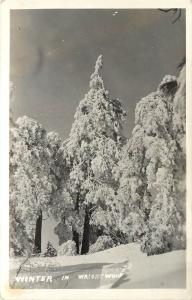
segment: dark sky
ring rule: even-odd
[[[98,55],[102,54],[104,64],[102,72],[105,85],[112,97],[117,97],[121,99],[128,114],[127,123],[125,129],[125,133],[128,137],[134,126],[134,111],[136,103],[140,98],[155,90],[164,75],[169,74],[176,74],[176,67],[185,54],[185,26],[184,13],[178,22],[172,24],[173,15],[163,13],[156,9],[150,10],[97,10],[50,10],[12,10],[11,15],[11,78],[15,87],[13,107],[14,119],[25,114],[39,121],[49,131],[57,131],[64,139],[68,134],[70,130],[77,105],[89,88],[89,79],[94,67]],[[115,11],[119,12],[114,15]]]
[[[11,12],[11,59],[10,78],[15,87],[12,105],[13,114],[15,119],[20,116],[27,115],[37,120],[49,131],[57,131],[63,139],[68,135],[70,130],[77,105],[89,88],[89,79],[94,67],[98,55],[102,54],[104,64],[102,72],[105,85],[113,98],[117,97],[121,99],[128,114],[127,123],[125,127],[125,134],[129,137],[134,125],[134,112],[137,101],[156,89],[165,74],[177,74],[177,66],[185,54],[185,17],[183,12],[181,19],[172,25],[172,15],[163,13],[157,10],[86,10],[19,10]],[[58,241],[53,232],[54,221],[49,219],[43,222],[43,250],[48,239],[52,242],[57,247]]]

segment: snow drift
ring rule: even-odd
[[[141,252],[139,244],[130,244],[128,245],[123,245],[110,249],[96,253],[87,255],[67,256],[62,256],[50,258],[41,257],[31,258],[23,265],[17,277],[25,278],[23,276],[51,275],[53,278],[52,282],[20,282],[16,278],[16,273],[24,259],[18,258],[10,260],[10,286],[16,288],[73,288],[124,288],[185,288],[185,283],[186,279],[185,275],[186,271],[185,260],[185,250],[179,250],[159,255],[149,256]],[[117,272],[119,270],[120,276],[114,276],[114,272]],[[113,276],[106,275],[112,273]]]

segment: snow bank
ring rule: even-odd
[[[28,260],[25,264],[25,268],[29,267],[58,267],[72,265],[87,263],[114,263],[121,262],[127,259],[132,259],[136,256],[147,256],[140,251],[140,246],[137,244],[130,244],[128,245],[123,245],[113,248],[95,253],[87,255],[67,256],[63,255],[55,257],[33,257]],[[10,258],[10,269],[17,269],[20,265],[26,258]]]
[[[43,271],[50,271],[57,270],[64,271],[65,267],[76,266],[78,271],[78,265],[85,265],[85,271],[86,269],[86,265],[93,264],[92,268],[94,271],[94,264],[105,264],[110,263],[110,268],[120,263],[127,262],[129,263],[128,278],[127,280],[120,279],[113,288],[185,288],[185,250],[180,250],[158,255],[148,256],[140,251],[140,246],[137,244],[131,244],[127,245],[123,245],[110,249],[96,253],[87,255],[67,256],[63,256],[48,258],[46,257],[32,258],[27,262],[23,268],[26,272],[28,268],[32,269],[36,272]],[[24,259],[17,259],[10,259],[10,268],[12,271],[18,268],[20,264]],[[107,288],[101,280],[100,288]],[[102,270],[105,271],[105,265]],[[113,286],[109,284],[108,288]],[[74,288],[78,288],[74,284]]]

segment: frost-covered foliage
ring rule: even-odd
[[[70,240],[68,240],[68,241],[59,246],[58,249],[57,254],[58,252],[58,256],[61,255],[72,256],[76,255],[76,245],[74,241]]]
[[[119,227],[128,237],[130,241],[134,241],[139,239],[144,234],[145,230],[146,219],[148,218],[149,211],[151,203],[151,194],[148,188],[147,182],[146,169],[146,161],[145,157],[146,149],[144,141],[145,135],[145,129],[143,125],[137,123],[133,131],[132,136],[124,147],[122,152],[122,156],[119,162],[118,166],[115,170],[116,179],[119,181],[119,187],[117,197],[117,202],[118,204],[117,209],[119,217],[118,218],[118,223]]]
[[[34,241],[34,236],[33,232],[30,227],[30,224],[26,222],[23,222],[22,218],[20,217],[20,213],[18,209],[18,207],[15,207],[14,200],[10,198],[9,214],[10,218],[10,228],[9,241],[10,239],[9,252],[10,256],[22,256],[27,255],[33,251]],[[13,197],[14,199],[14,195],[12,195]]]
[[[120,217],[120,228],[134,239],[142,240],[142,250],[150,254],[160,253],[184,247],[184,239],[183,226],[184,222],[183,205],[179,196],[176,191],[177,179],[175,172],[177,168],[177,159],[180,151],[175,136],[175,131],[173,122],[175,94],[178,90],[178,82],[176,77],[168,75],[163,78],[156,92],[150,94],[138,102],[135,113],[135,127],[131,137],[124,149],[116,176],[121,176],[118,194]]]
[[[107,209],[109,202],[113,201],[114,192],[111,187],[115,184],[112,170],[118,161],[121,148],[124,142],[124,138],[122,132],[122,124],[126,114],[122,108],[121,103],[118,99],[112,99],[104,86],[103,80],[100,75],[100,71],[102,66],[102,56],[99,56],[96,62],[94,73],[91,75],[90,90],[80,102],[75,114],[73,123],[69,138],[64,145],[64,158],[68,167],[70,170],[68,184],[68,189],[73,200],[75,213],[79,218],[79,222],[75,221],[72,225],[73,229],[79,232],[83,230],[83,225],[85,209],[88,215],[94,210],[98,208]],[[100,222],[97,218],[96,222]]]
[[[16,126],[10,129],[10,135],[11,139],[10,148],[10,247],[15,249],[15,253],[19,251],[27,252],[31,252],[33,247],[35,224],[40,212],[43,211],[47,214],[51,214],[51,205],[53,205],[53,195],[57,188],[57,179],[52,170],[54,170],[53,155],[53,151],[51,148],[54,143],[50,143],[51,139],[58,139],[53,133],[48,136],[42,126],[32,119],[25,116],[16,120]],[[17,229],[19,225],[20,230]]]
[[[58,255],[76,255],[82,243],[81,254],[97,252],[111,247],[118,243],[140,241],[142,250],[150,255],[161,253],[185,247],[185,174],[186,170],[185,127],[186,118],[185,65],[181,71],[179,77],[167,75],[163,78],[156,91],[141,99],[137,104],[135,112],[135,125],[130,139],[126,142],[122,132],[123,122],[126,115],[119,100],[111,98],[105,87],[100,73],[102,66],[102,55],[96,61],[95,69],[90,81],[90,90],[80,102],[75,114],[69,138],[62,143],[57,133],[51,132],[47,134],[43,127],[34,120],[27,117],[19,118],[10,131],[10,255],[28,255],[34,250],[35,232],[36,221],[41,212],[55,217],[59,222],[55,231],[59,238]],[[90,236],[93,227],[94,232],[92,241],[102,234],[91,247],[89,252]],[[47,255],[57,254],[48,242]]]
[[[67,162],[71,168],[70,174],[71,190],[74,192],[81,187],[81,194],[86,193],[86,203],[90,202],[88,191],[93,191],[93,187],[96,185],[102,186],[102,182],[111,182],[113,179],[112,170],[119,157],[119,151],[121,148],[123,138],[122,131],[122,124],[125,114],[121,106],[121,102],[117,99],[112,100],[105,89],[103,81],[99,73],[102,66],[102,57],[100,55],[95,67],[95,72],[92,74],[90,84],[90,89],[83,100],[81,100],[75,115],[75,120],[72,126],[69,139],[65,145],[65,153]],[[91,197],[91,203],[95,200]]]
[[[89,253],[93,253],[101,251],[114,247],[115,245],[111,237],[109,236],[100,236],[95,243],[90,246]]]
[[[147,174],[149,187],[155,189],[156,193],[149,217],[146,234],[143,240],[143,250],[150,254],[160,253],[176,249],[180,249],[185,247],[185,198],[181,196],[181,190],[179,174],[177,173],[185,171],[185,154],[177,142],[175,126],[174,127],[176,97],[178,97],[178,93],[181,87],[180,78],[177,82],[169,83],[167,89],[162,91],[166,98],[167,104],[167,119],[165,114],[164,118],[165,122],[164,127],[159,127],[157,133],[158,135],[155,140],[152,138],[146,140],[147,149],[146,156],[149,161],[147,168]],[[182,109],[177,113],[182,116],[184,121],[185,117]],[[185,139],[185,130],[183,130],[182,139]],[[185,96],[183,95],[181,102],[185,102]],[[177,85],[177,94],[175,88],[173,88],[174,84]],[[161,85],[159,89],[161,93]],[[172,89],[169,91],[169,86]],[[182,104],[185,108],[185,103]]]
[[[44,254],[43,255],[43,256],[48,257],[53,257],[57,256],[57,251],[53,246],[50,241],[48,241],[46,250]]]

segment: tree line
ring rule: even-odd
[[[59,238],[60,244],[72,239],[76,245],[77,254],[88,254],[90,245],[94,243],[98,237],[104,234],[110,236],[116,244],[139,242],[143,251],[150,255],[185,248],[185,163],[186,159],[185,144],[185,123],[186,119],[185,106],[185,64],[181,70],[178,77],[166,75],[159,84],[156,91],[143,98],[137,103],[135,111],[135,126],[129,139],[125,138],[123,127],[126,115],[120,100],[112,98],[106,89],[101,74],[103,56],[99,56],[90,79],[90,89],[80,102],[75,114],[69,137],[63,141],[56,132],[47,132],[37,121],[25,116],[18,118],[10,129],[10,250],[12,255],[27,255],[31,253],[37,254],[41,252],[41,237],[43,217],[53,216],[58,222],[55,231]]]

